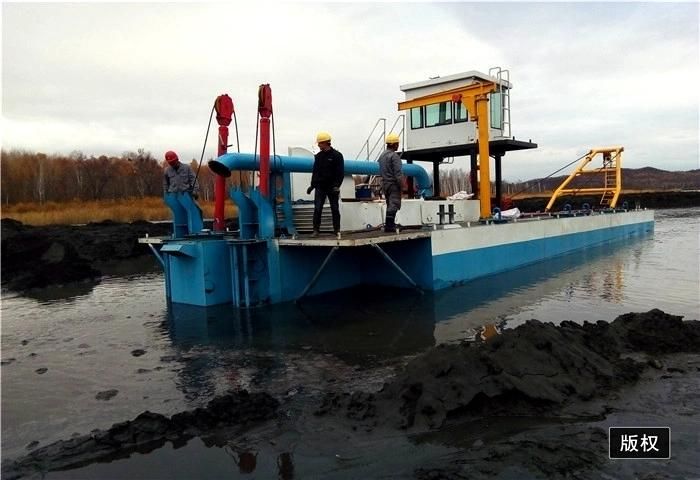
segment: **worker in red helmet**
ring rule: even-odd
[[[197,191],[196,178],[192,168],[188,165],[181,163],[177,154],[173,151],[167,151],[165,154],[165,159],[168,165],[165,170],[163,180],[164,193],[176,193],[189,192],[196,199],[198,198]]]

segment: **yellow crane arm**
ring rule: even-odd
[[[545,209],[546,212],[550,211],[558,197],[569,194],[576,195],[582,193],[603,193],[600,204],[604,207],[615,208],[622,189],[621,171],[622,159],[622,153],[625,147],[619,146],[613,147],[599,147],[591,149],[580,163],[574,170],[561,184],[553,193]],[[603,186],[591,188],[566,188],[576,177],[582,175],[592,175],[602,175]],[[599,153],[603,158],[602,167],[592,170],[586,170],[585,168]]]

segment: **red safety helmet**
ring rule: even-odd
[[[165,154],[165,159],[168,164],[172,165],[179,161],[178,155],[173,151],[167,151]]]

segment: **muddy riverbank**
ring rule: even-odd
[[[428,451],[427,445],[443,445],[443,451],[403,460],[410,470],[397,476],[420,478],[599,478],[616,471],[616,478],[685,478],[700,471],[695,455],[699,446],[697,400],[700,396],[700,323],[656,310],[623,315],[610,322],[578,324],[563,321],[560,326],[533,320],[486,341],[436,346],[410,360],[376,390],[353,388],[350,379],[333,382],[334,388],[305,392],[303,387],[281,396],[263,392],[235,392],[213,399],[207,406],[168,417],[147,411],[131,420],[35,449],[22,458],[3,460],[3,478],[17,478],[127,457],[138,452],[149,452],[169,441],[175,444],[198,436],[209,446],[253,445],[273,444],[294,432],[299,443],[323,456],[334,449],[354,455],[336,454],[335,462],[357,462],[369,443],[387,451],[406,442]],[[674,425],[673,458],[669,461],[615,463],[607,459],[607,426],[611,421],[613,426],[663,424]]]
[[[1,264],[2,288],[21,292],[27,290],[75,282],[98,280],[100,276],[120,262],[146,256],[151,254],[147,245],[138,243],[138,238],[145,236],[164,236],[172,233],[172,226],[167,223],[135,222],[127,224],[108,221],[88,224],[83,226],[49,226],[37,227],[26,225],[11,219],[2,219],[0,224],[1,238]]]

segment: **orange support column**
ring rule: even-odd
[[[475,99],[477,114],[478,142],[479,154],[479,186],[480,218],[487,218],[491,216],[491,200],[490,177],[489,137],[488,104],[488,95],[480,95]]]

